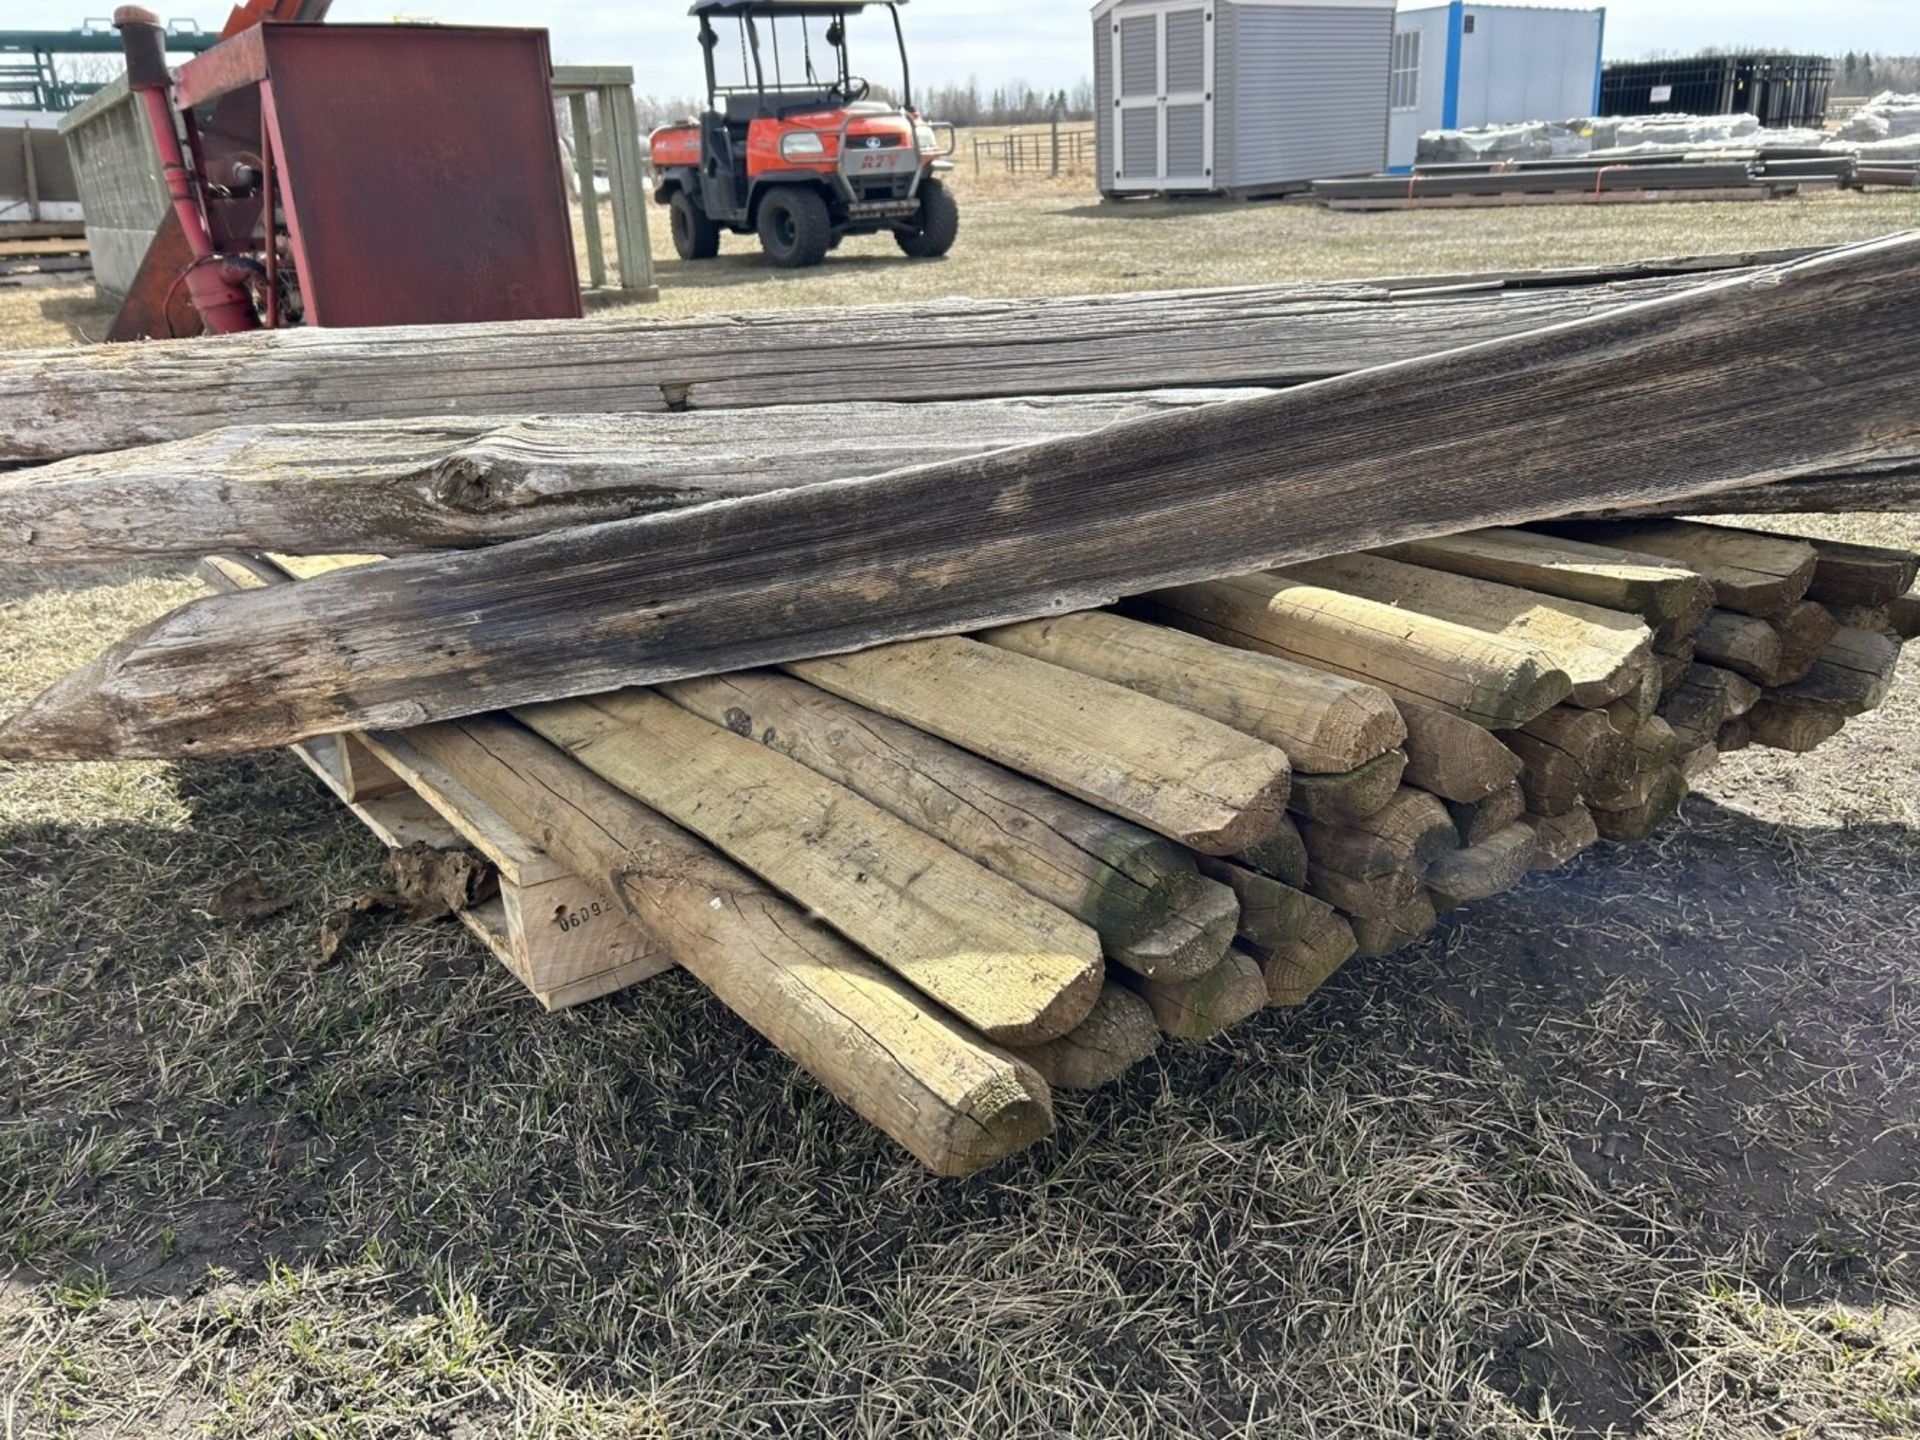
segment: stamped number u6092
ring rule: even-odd
[[[593,901],[577,910],[560,912],[557,918],[557,924],[563,932],[579,928],[603,913],[605,907],[601,901]]]

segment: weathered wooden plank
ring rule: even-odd
[[[1676,560],[1520,530],[1494,528],[1459,535],[1412,541],[1386,547],[1382,553],[1418,564],[1640,615],[1655,633],[1655,644],[1664,648],[1696,628],[1714,602],[1711,584]]]
[[[1904,640],[1920,639],[1920,591],[1913,591],[1894,599],[1887,605],[1889,624],[1893,631]]]
[[[949,740],[1203,853],[1231,854],[1268,836],[1283,820],[1291,770],[1282,751],[1209,719],[1134,691],[968,639],[942,638],[792,664],[790,671],[833,694]]]
[[[1459,837],[1445,803],[1423,791],[1404,786],[1381,811],[1346,825],[1310,822],[1300,828],[1311,862],[1360,879],[1404,869],[1422,871],[1439,856],[1459,846]]]
[[[1633,690],[1651,660],[1652,633],[1639,618],[1615,610],[1371,554],[1333,556],[1284,567],[1277,573],[1314,585],[1320,585],[1536,647],[1572,683],[1571,701],[1582,706],[1599,707]]]
[[[1334,914],[1332,907],[1299,889],[1230,862],[1209,858],[1202,862],[1208,876],[1231,888],[1240,901],[1239,941],[1263,955],[1297,942],[1317,945],[1324,941],[1328,918]]]
[[[1357,820],[1374,813],[1388,803],[1399,788],[1407,764],[1404,752],[1396,750],[1377,757],[1351,771],[1335,774],[1293,776],[1288,808],[1301,819],[1334,822]]]
[[[1809,543],[1789,537],[1777,537],[1729,526],[1681,521],[1586,523],[1548,527],[1596,542],[1668,557],[1696,570],[1712,582],[1718,607],[1765,617],[1804,597],[1816,571],[1817,553]]]
[[[1208,952],[1162,954],[1165,930],[1214,885],[1201,877],[1188,853],[1171,841],[915,728],[776,672],[752,671],[666,685],[661,693],[704,719],[771,748],[853,792],[1095,928],[1108,958],[1148,974],[1195,975],[1218,964],[1232,931]]]
[[[1119,982],[1136,991],[1148,1003],[1162,1032],[1175,1038],[1195,1042],[1206,1040],[1254,1015],[1267,1004],[1267,982],[1258,960],[1237,946],[1212,971],[1195,979],[1180,981],[1149,980],[1128,972],[1118,972]]]
[[[1307,893],[1356,919],[1376,919],[1390,916],[1414,902],[1424,891],[1422,873],[1410,868],[1357,878],[1320,865],[1311,865]]]
[[[1716,609],[1710,613],[1695,635],[1695,652],[1699,659],[1733,671],[1758,683],[1777,683],[1782,663],[1782,638],[1779,630],[1767,620],[1724,609]]]
[[[1892,634],[1841,628],[1801,680],[1768,691],[1766,698],[1808,709],[1823,709],[1848,719],[1881,706],[1890,691],[1903,646]]]
[[[1901,236],[1544,330],[1277,393],[861,482],[831,483],[563,532],[465,553],[409,557],[288,587],[205,599],[155,623],[51,690],[0,731],[0,757],[12,759],[207,754],[273,746],[332,730],[410,725],[445,716],[734,669],[1104,605],[1119,596],[1475,526],[1521,524],[1570,509],[1763,483],[1801,466],[1873,461],[1909,441],[1911,379],[1920,353],[1920,237]],[[830,371],[830,358],[813,349],[808,364]],[[1728,337],[1756,336],[1750,353]]]
[[[1838,735],[1845,726],[1847,717],[1834,709],[1768,697],[1761,700],[1749,715],[1735,722],[1745,727],[1744,737],[1747,743],[1794,753],[1808,753]]]
[[[1920,556],[1913,551],[1843,542],[1817,537],[1807,537],[1817,554],[1815,573],[1806,597],[1828,605],[1884,606],[1911,590],[1920,571]]]
[[[1320,774],[1349,771],[1398,746],[1406,730],[1391,699],[1375,688],[1265,654],[1216,643],[1188,633],[1103,612],[1082,612],[987,630],[977,638],[1024,655],[1113,682],[1197,712],[1283,749],[1296,772]]]
[[[1238,863],[1297,888],[1305,885],[1308,862],[1305,847],[1296,824],[1289,819],[1266,839],[1244,849],[1232,858]]]
[[[1427,885],[1437,911],[1442,913],[1512,890],[1529,871],[1536,852],[1535,831],[1517,821],[1475,845],[1448,853],[1437,859],[1427,873]]]
[[[1448,811],[1454,822],[1462,846],[1471,847],[1482,843],[1510,825],[1519,822],[1526,814],[1526,794],[1518,779],[1480,801],[1470,803],[1446,802]]]
[[[1646,798],[1621,809],[1610,809],[1597,805],[1589,806],[1601,838],[1616,843],[1633,843],[1647,838],[1673,817],[1689,792],[1688,781],[1679,766],[1673,765],[1655,773],[1648,787]]]
[[[1774,685],[1790,684],[1804,677],[1837,635],[1842,623],[1824,603],[1809,599],[1792,603],[1768,619],[1780,639],[1780,660],[1773,672],[1759,678],[1762,684]],[[1886,627],[1876,625],[1868,627],[1850,627],[1878,630]]]
[[[1092,1090],[1119,1079],[1128,1069],[1149,1057],[1159,1045],[1159,1030],[1151,1007],[1138,995],[1111,980],[1104,985],[1091,1012],[1074,1030],[1055,1040],[1011,1052],[1033,1067],[1053,1089]]]
[[[1093,930],[857,795],[798,764],[644,690],[520,708],[515,717],[606,781],[692,832],[794,900],[992,1040],[1031,1045],[1062,1035],[1084,1020],[1098,995],[1103,969],[1098,939]]]
[[[1702,663],[1689,666],[1684,679],[1664,697],[1659,712],[1688,745],[1712,742],[1722,726],[1729,720],[1749,713],[1762,694],[1760,687],[1728,670]]]
[[[0,355],[0,462],[47,459],[182,438],[248,418],[255,424],[513,413],[605,413],[846,402],[900,402],[1194,386],[1294,384],[1618,310],[1637,301],[1689,293],[1699,282],[1684,277],[1505,291],[1456,291],[1397,300],[1387,288],[1361,282],[1024,300],[946,300],[902,305],[752,312],[667,321],[612,315],[577,321],[249,334],[207,345],[181,341]]]
[[[1535,870],[1551,870],[1561,868],[1598,842],[1600,837],[1591,812],[1583,805],[1576,805],[1561,816],[1526,815],[1521,822],[1534,832],[1535,852],[1530,865]]]
[[[1472,804],[1510,785],[1520,774],[1522,762],[1489,730],[1448,712],[1400,701],[1398,708],[1407,727],[1405,782],[1452,802]]]
[[[0,473],[0,563],[94,561],[205,552],[210,546],[298,554],[395,553],[482,546],[562,529],[968,456],[1023,443],[1088,433],[1110,423],[1264,393],[1243,388],[894,405],[784,406],[764,410],[430,418],[336,424],[237,425],[170,442]]]
[[[1258,650],[1376,686],[1398,700],[1435,706],[1492,728],[1518,725],[1568,696],[1572,682],[1538,647],[1376,601],[1277,575],[1260,574],[1196,583],[1156,592],[1134,603],[1155,618],[1224,643]]]
[[[839,1097],[940,1174],[970,1174],[1026,1146],[1052,1129],[1051,1099],[1046,1084],[1031,1067],[989,1044],[914,989],[697,840],[515,724],[483,718],[409,731],[408,741],[465,780],[487,803],[575,873],[587,878],[724,1003]]]
[[[1530,810],[1549,815],[1562,815],[1584,800],[1594,785],[1602,783],[1625,762],[1630,752],[1630,739],[1615,728],[1606,712],[1561,705],[1537,718],[1522,730],[1502,732],[1501,738],[1526,762],[1520,779]]]
[[[1432,898],[1423,888],[1404,905],[1388,913],[1373,917],[1355,917],[1351,922],[1356,941],[1356,954],[1366,958],[1382,958],[1416,943],[1433,930],[1438,923],[1438,915]]]
[[[1260,964],[1266,980],[1269,1006],[1292,1007],[1304,1004],[1355,952],[1357,945],[1350,922],[1324,903],[1315,913],[1315,919],[1302,934],[1270,948],[1252,944],[1243,946]]]

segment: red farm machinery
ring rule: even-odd
[[[329,0],[251,0],[233,13],[221,42],[169,73],[159,18],[133,5],[117,11],[131,87],[143,105],[171,202],[108,338],[123,341],[292,325],[365,326],[578,317],[581,301],[551,90],[551,68],[545,31],[445,26],[319,24]]]
[[[947,254],[959,231],[958,205],[939,173],[951,167],[954,129],[924,120],[912,103],[910,68],[897,0],[701,0],[689,12],[698,19],[708,87],[707,109],[699,118],[663,127],[651,136],[656,202],[670,207],[676,252],[686,261],[708,260],[718,255],[721,233],[756,234],[769,261],[783,269],[817,265],[847,235],[891,233],[907,257],[932,258]],[[872,83],[851,70],[849,21],[878,8],[889,12],[900,69],[900,102],[880,100]],[[721,84],[718,58],[724,30],[739,41],[739,84]]]

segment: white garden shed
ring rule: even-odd
[[[1389,69],[1395,14],[1394,0],[1101,0],[1093,9],[1096,144],[1100,191],[1109,197],[1156,193],[1272,193],[1316,179],[1375,173],[1386,164]]]

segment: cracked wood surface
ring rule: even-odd
[[[1636,689],[1651,661],[1652,633],[1640,619],[1612,610],[1368,553],[1321,559],[1284,567],[1281,574],[1535,646],[1570,679],[1574,704],[1599,707]]]
[[[1231,935],[1212,947],[1169,945],[1162,931],[1178,924],[1213,885],[1202,877],[1188,854],[1174,842],[946,741],[782,673],[750,671],[665,685],[661,692],[696,715],[796,760],[1095,928],[1108,958],[1145,974],[1192,977],[1215,966]]]
[[[848,402],[902,402],[1201,386],[1294,384],[1617,310],[1640,299],[1686,293],[1699,276],[1498,289],[1461,285],[1410,296],[1368,281],[1023,300],[945,300],[898,305],[749,312],[667,321],[632,316],[472,325],[285,331],[0,355],[0,463],[44,460],[178,439],[228,425],[239,415],[259,424],[513,413],[608,413]]]
[[[1394,698],[1443,708],[1491,729],[1521,724],[1569,695],[1572,681],[1538,646],[1376,600],[1304,582],[1277,573],[1240,576],[1157,591],[1140,603],[1143,613],[1214,640],[1316,666],[1381,689]]]
[[[785,407],[753,411],[431,418],[339,424],[237,425],[176,441],[0,472],[0,563],[110,560],[227,548],[292,554],[395,553],[478,547],[553,531],[961,457],[1039,440],[1084,434],[1115,422],[1266,393],[1242,389],[933,403]]]
[[[411,557],[294,586],[201,600],[146,628],[44,694],[0,731],[0,756],[11,759],[170,756],[268,748],[329,730],[407,726],[459,714],[838,652],[1104,605],[1118,596],[1478,526],[1513,525],[1583,508],[1760,484],[1810,465],[1874,461],[1916,441],[1911,395],[1920,349],[1920,237],[1903,235],[1519,336],[1281,392],[863,481],[833,482],[518,541],[476,552]],[[1800,382],[1817,365],[1821,386]]]
[[[1099,942],[1090,928],[854,793],[780,754],[706,721],[657,694],[639,690],[517,709],[514,717],[605,780],[695,834],[802,906],[990,1039],[1009,1044],[1033,1044],[1060,1037],[1084,1020],[1097,998],[1103,970]]]
[[[1317,774],[1349,771],[1401,744],[1406,730],[1391,700],[1380,690],[1271,656],[1218,644],[1188,633],[1103,612],[1082,612],[985,631],[977,638],[1027,656],[1116,683],[1204,715],[1283,749],[1296,772]]]
[[[838,696],[941,737],[1205,854],[1230,854],[1267,837],[1284,822],[1291,770],[1282,751],[1207,718],[1116,685],[957,636],[902,644],[788,665],[792,673]]]
[[[1048,1085],[1031,1066],[989,1043],[906,983],[704,844],[519,726],[495,716],[410,730],[407,741],[462,777],[489,805],[610,899],[732,1010],[846,1103],[940,1175],[964,1175],[986,1167],[1043,1137],[1053,1126]]]

